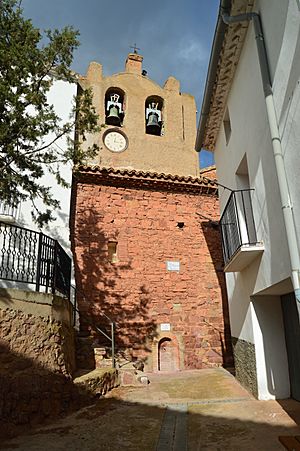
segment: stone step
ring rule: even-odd
[[[112,364],[112,358],[103,356],[101,355],[96,355],[95,353],[95,360],[96,368],[101,368],[109,366],[113,365]],[[136,370],[133,363],[134,362],[130,362],[120,359],[119,360],[116,356],[115,361],[116,367],[121,370],[121,369],[125,369]]]
[[[79,368],[87,368],[91,370],[95,368],[95,360],[93,348],[93,341],[94,341],[93,337],[89,336],[78,336],[77,334],[76,341],[76,367]]]
[[[85,344],[93,345],[92,344],[93,340],[93,338],[89,336],[77,336],[76,339],[77,342],[84,345]]]
[[[116,369],[108,368],[101,368],[103,369],[98,369],[82,374],[79,373],[77,377],[73,381],[83,392],[87,392],[94,396],[102,396],[106,394],[110,390],[120,385],[119,374]]]
[[[108,358],[107,358],[100,360],[101,361],[96,360],[96,368],[103,368],[112,367],[112,359]]]
[[[133,369],[119,369],[118,372],[119,372],[120,384],[122,386],[138,386],[142,384],[144,385],[148,385],[149,384],[149,380],[147,376],[141,372]]]
[[[112,368],[111,347],[99,344],[99,339],[89,335],[78,333],[76,337],[76,361],[77,369],[87,369],[91,370],[99,368]],[[124,358],[124,351],[116,351],[115,359],[117,368],[121,368],[134,370],[136,369],[132,361],[128,359]],[[141,369],[139,366],[137,369]]]

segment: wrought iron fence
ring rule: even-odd
[[[220,221],[223,251],[225,266],[229,261],[242,245],[253,245],[257,244],[257,238],[254,220],[251,198],[252,189],[245,190],[240,190],[232,192],[225,207]]]
[[[29,229],[10,224],[0,222],[0,278],[9,281],[22,282],[35,285],[35,290],[39,292],[42,286],[46,293],[51,292],[54,294],[58,292],[69,298],[70,294],[71,264],[71,259],[66,253],[57,241],[46,235]]]

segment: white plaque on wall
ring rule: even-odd
[[[170,271],[180,271],[180,262],[178,261],[168,261],[166,262],[167,270]]]
[[[164,323],[160,324],[160,327],[161,331],[170,331],[171,326],[170,325],[169,323]]]

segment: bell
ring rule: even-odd
[[[155,135],[160,135],[161,131],[161,129],[160,125],[158,121],[158,115],[154,113],[150,113],[148,117],[148,120],[146,125],[146,129],[147,133]]]
[[[119,111],[117,107],[116,106],[112,106],[109,111],[109,113],[106,119],[106,123],[110,125],[115,125],[119,126],[121,124],[121,120],[119,116]]]

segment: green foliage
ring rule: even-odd
[[[30,199],[33,205],[32,214],[36,221],[41,225],[52,219],[51,211],[59,207],[59,202],[51,196],[50,187],[43,185],[41,179],[47,168],[61,186],[68,186],[58,169],[67,163],[80,164],[86,158],[93,156],[98,149],[95,145],[83,152],[81,144],[86,139],[86,135],[98,131],[97,116],[92,103],[92,91],[83,89],[74,104],[70,120],[63,124],[54,109],[47,101],[47,94],[53,82],[53,77],[71,82],[75,82],[75,77],[70,68],[74,51],[79,45],[78,37],[79,33],[69,26],[61,30],[46,30],[43,36],[39,29],[35,28],[31,21],[23,17],[20,2],[13,0],[0,0],[0,174],[0,200],[15,207],[21,201]],[[41,211],[36,205],[36,199],[42,199],[46,211]],[[63,150],[56,141],[65,136],[67,144]],[[74,139],[75,118],[76,120],[76,139]]]

